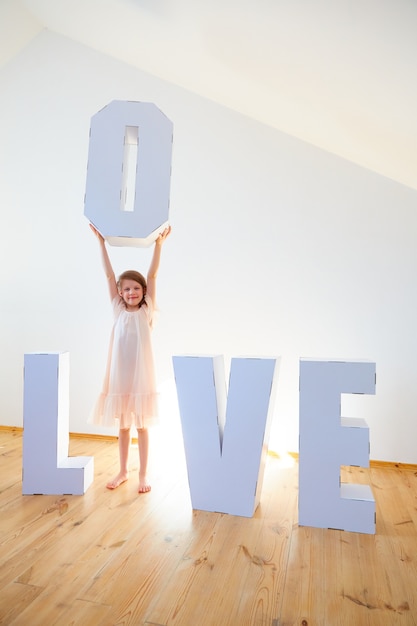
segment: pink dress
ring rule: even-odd
[[[151,336],[152,322],[154,313],[152,300],[145,295],[145,304],[135,311],[127,311],[123,300],[118,295],[112,302],[114,314],[114,322],[110,342],[106,372],[102,390],[90,419],[92,423],[110,426],[118,425],[119,429],[129,429],[132,425],[138,428],[146,428],[157,419],[157,397]]]

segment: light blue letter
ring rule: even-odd
[[[300,436],[299,455],[299,525],[306,526],[342,529],[348,531],[375,534],[375,503],[370,486],[353,484],[340,484],[340,465],[369,466],[369,430],[364,420],[353,418],[341,418],[341,393],[375,394],[375,364],[368,362],[330,361],[301,359],[300,364],[300,396],[299,419]]]
[[[69,353],[35,353],[25,354],[24,367],[24,421],[23,444],[23,495],[36,494],[64,494],[83,495],[92,482],[94,475],[94,457],[68,457],[69,437]]]
[[[226,388],[223,356],[174,356],[173,360],[182,426],[191,497],[193,508],[251,517],[259,504],[273,408],[273,401],[278,373],[277,358],[232,358],[228,394]]]
[[[151,244],[167,223],[169,214],[169,204],[173,124],[153,103],[126,101],[113,101],[92,117],[91,123],[84,213],[111,245],[130,246],[146,246]]]

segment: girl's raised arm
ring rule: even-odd
[[[168,226],[158,237],[155,242],[153,255],[147,276],[147,294],[155,305],[156,302],[156,279],[159,268],[162,245],[171,232],[171,226]]]
[[[118,295],[118,291],[114,272],[108,255],[106,247],[104,238],[94,226],[90,223],[90,228],[95,235],[99,243],[102,263],[108,282],[109,291],[111,300],[112,300]]]

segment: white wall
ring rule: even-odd
[[[45,31],[0,72],[0,107],[1,307],[0,424],[22,426],[23,356],[24,352],[69,350],[71,363],[70,430],[106,433],[85,423],[103,377],[111,316],[96,243],[82,214],[90,117],[114,98],[155,102],[174,123],[174,147],[171,204],[173,234],[164,249],[159,281],[160,320],[154,338],[161,389],[172,390],[171,354],[222,353],[227,357],[243,355],[283,355],[273,434],[275,448],[298,450],[298,357],[372,358],[377,364],[377,397],[348,398],[343,404],[346,414],[365,417],[371,427],[371,458],[417,464],[416,436],[415,331],[415,292],[417,192],[368,171],[155,78]],[[109,249],[117,273],[131,266],[146,272],[151,250]],[[170,411],[177,420],[175,402]]]

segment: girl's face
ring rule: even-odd
[[[121,284],[121,287],[119,293],[126,305],[126,309],[130,311],[136,310],[143,298],[143,287],[137,282],[133,280],[129,279],[124,279]]]

